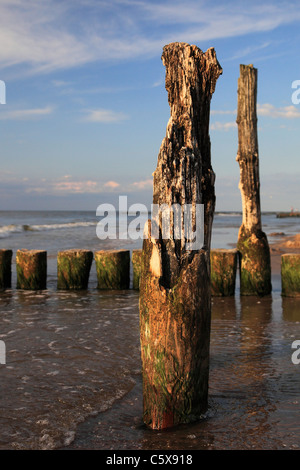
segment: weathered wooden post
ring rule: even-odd
[[[211,166],[209,127],[210,101],[218,78],[222,71],[212,47],[204,54],[198,47],[182,43],[173,43],[164,47],[162,57],[166,70],[166,85],[171,112],[166,134],[161,145],[154,177],[153,204],[161,206],[165,203],[169,208],[178,203],[182,209],[186,203],[195,206],[204,204],[204,243],[197,250],[187,249],[185,237],[178,238],[178,232],[173,217],[169,239],[163,238],[162,217],[159,222],[159,236],[154,238],[153,229],[154,225],[148,222],[150,237],[143,242],[142,269],[140,283],[140,329],[143,382],[144,422],[153,429],[160,429],[196,420],[207,408],[211,308],[210,275],[210,252],[211,232],[215,202],[214,184],[215,176]]]
[[[70,250],[59,251],[57,257],[57,288],[63,290],[87,290],[91,265],[93,260],[93,251],[82,249],[68,249]]]
[[[141,272],[142,254],[142,249],[136,249],[132,251],[132,255],[133,275],[133,289],[138,290],[139,290],[139,284]]]
[[[23,249],[17,251],[16,256],[17,282],[17,289],[32,290],[41,290],[46,289],[47,271],[47,252],[42,250],[29,250]]]
[[[237,247],[240,253],[240,287],[241,295],[265,295],[270,294],[272,288],[271,283],[271,269],[269,245],[266,234],[262,231],[260,197],[259,162],[257,128],[257,114],[256,110],[257,92],[257,70],[251,65],[240,65],[240,76],[238,80],[238,104],[237,113],[238,135],[238,150],[237,159],[240,169],[240,182],[239,187],[241,192],[243,213],[243,219],[239,233]]]
[[[13,254],[12,250],[6,249],[0,249],[0,289],[12,288],[11,287],[11,270],[12,254]]]
[[[300,254],[293,254],[290,253],[281,255],[281,275],[282,291],[282,295],[288,297],[300,297]]]
[[[211,291],[213,296],[232,296],[235,294],[236,276],[237,269],[238,251],[235,249],[215,249],[211,251],[210,255],[211,263]]]
[[[95,257],[98,285],[98,289],[104,289],[121,290],[129,288],[130,280],[130,250],[102,250],[95,252]]]

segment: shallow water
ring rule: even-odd
[[[138,293],[134,291],[99,292],[96,288],[96,271],[93,263],[88,291],[76,292],[60,292],[56,290],[56,253],[58,248],[100,248],[101,242],[95,239],[95,227],[79,225],[74,231],[62,227],[58,229],[18,232],[1,239],[0,248],[33,248],[48,249],[48,289],[40,292],[16,291],[16,272],[13,265],[13,289],[0,293],[0,339],[6,343],[6,365],[0,365],[0,449],[46,449],[61,448],[138,449],[294,449],[300,447],[300,365],[294,365],[291,360],[293,340],[300,339],[300,299],[282,299],[280,293],[280,276],[273,273],[273,295],[261,299],[254,297],[239,297],[238,284],[235,298],[213,298],[211,342],[209,408],[204,418],[197,423],[162,432],[154,432],[145,428],[142,422],[142,398],[139,332]],[[213,247],[227,247],[236,239],[240,220],[240,214],[218,216],[213,239]],[[272,214],[264,219],[268,231],[293,233],[298,230],[299,222],[277,219]],[[48,214],[42,222],[36,214],[29,217],[20,214],[15,216],[14,224],[26,221],[32,224],[49,225],[63,222]],[[69,214],[68,223],[92,222],[83,215],[76,219]],[[118,247],[131,249],[138,246],[128,240]],[[105,248],[116,248],[120,240],[106,242]]]
[[[118,450],[122,449],[179,450],[224,449],[298,449],[300,445],[300,409],[299,405],[300,365],[293,365],[291,361],[291,344],[299,330],[300,321],[299,304],[290,298],[284,301],[284,318],[282,314],[282,303],[279,296],[272,298],[243,298],[241,302],[233,299],[214,299],[213,304],[210,369],[209,409],[204,418],[197,423],[180,426],[173,430],[153,431],[146,429],[141,420],[142,412],[142,393],[141,376],[136,377],[136,385],[126,397],[119,401],[109,410],[86,422],[78,428],[77,438],[69,448],[76,449],[86,448]]]
[[[291,343],[300,337],[300,317],[299,300],[282,298],[276,284],[273,296],[260,299],[255,297],[213,298],[210,373],[209,410],[205,418],[198,423],[163,432],[153,432],[144,428],[142,421],[142,400],[138,313],[138,293],[131,291],[100,293],[95,289],[86,292],[70,293],[50,291],[36,292],[8,291],[0,295],[1,316],[0,338],[6,342],[7,364],[1,366],[1,386],[0,449],[48,449],[65,447],[70,444],[71,448],[124,449],[217,449],[248,448],[265,449],[298,448],[300,427],[300,365],[294,365],[291,360]]]

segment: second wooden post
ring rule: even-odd
[[[257,97],[257,70],[251,65],[240,65],[240,76],[238,80],[238,104],[237,113],[238,135],[238,150],[237,159],[240,169],[240,188],[242,200],[243,218],[238,237],[237,249],[240,253],[240,289],[241,295],[266,295],[271,293],[271,269],[269,245],[266,234],[262,231],[260,197],[259,161],[258,148],[256,103]]]

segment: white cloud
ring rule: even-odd
[[[144,180],[132,183],[132,187],[142,190],[143,189],[152,188],[153,184],[153,180],[151,179],[148,179]]]
[[[211,124],[210,129],[213,131],[229,131],[229,130],[237,127],[236,122],[229,122],[223,123],[218,121]]]
[[[300,118],[300,110],[298,109],[294,106],[293,105],[282,107],[277,108],[271,104],[266,103],[261,105],[259,103],[257,106],[257,114],[261,116],[266,116],[274,118],[280,118],[289,119]]]
[[[120,184],[114,181],[109,181],[105,183],[104,186],[106,188],[115,189],[119,187],[120,185]]]
[[[49,106],[42,108],[23,109],[17,110],[9,110],[3,109],[3,112],[1,109],[0,116],[0,120],[27,120],[36,119],[43,116],[48,115],[53,113],[54,109],[53,107]]]
[[[0,51],[0,69],[22,65],[31,73],[44,73],[86,64],[95,61],[109,61],[153,56],[161,52],[162,46],[173,41],[199,42],[221,38],[241,36],[246,34],[272,30],[283,24],[292,24],[300,19],[300,7],[299,2],[288,1],[277,3],[269,1],[265,3],[254,1],[247,4],[236,0],[224,5],[222,1],[210,2],[206,0],[188,0],[184,2],[177,0],[158,2],[127,0],[102,1],[88,0],[56,1],[39,2],[32,0],[1,0],[0,5],[1,28],[0,33],[0,42],[3,46]],[[266,48],[269,44],[265,43],[255,48]]]
[[[270,42],[264,42],[264,43],[257,45],[252,45],[240,50],[238,50],[234,56],[230,57],[230,60],[234,60],[242,58],[250,55],[253,57],[253,54],[264,49],[268,48],[271,44]]]
[[[83,120],[86,121],[90,122],[111,123],[119,122],[125,120],[126,120],[130,117],[129,116],[123,113],[105,109],[99,109],[95,110],[88,110],[86,111],[87,115],[85,116]]]
[[[262,104],[257,103],[257,115],[260,116],[275,118],[292,119],[300,118],[300,111],[297,107],[292,105],[283,107],[276,107],[273,105],[268,103]],[[227,131],[232,128],[236,128],[236,122],[225,122],[225,123],[217,121],[211,124],[210,129],[213,130],[223,130]],[[236,115],[237,111],[235,110],[212,110],[210,115]],[[280,127],[285,127],[284,125]]]

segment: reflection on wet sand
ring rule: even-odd
[[[300,302],[299,298],[296,298],[282,297],[282,305],[283,319],[284,321],[293,322],[300,322]],[[299,335],[299,340],[300,338],[300,333]]]
[[[291,362],[291,339],[294,335],[294,324],[286,320],[281,309],[282,303],[279,295],[260,298],[249,297],[214,298],[212,304],[209,410],[199,422],[163,432],[150,431],[143,426],[141,417],[142,409],[142,396],[141,375],[135,376],[136,384],[129,394],[111,409],[79,426],[76,439],[70,448],[121,449],[271,449],[299,448],[298,438],[300,417],[298,401],[298,392],[300,384],[300,375],[297,368]],[[292,307],[287,309],[291,312],[294,304],[290,302]]]

